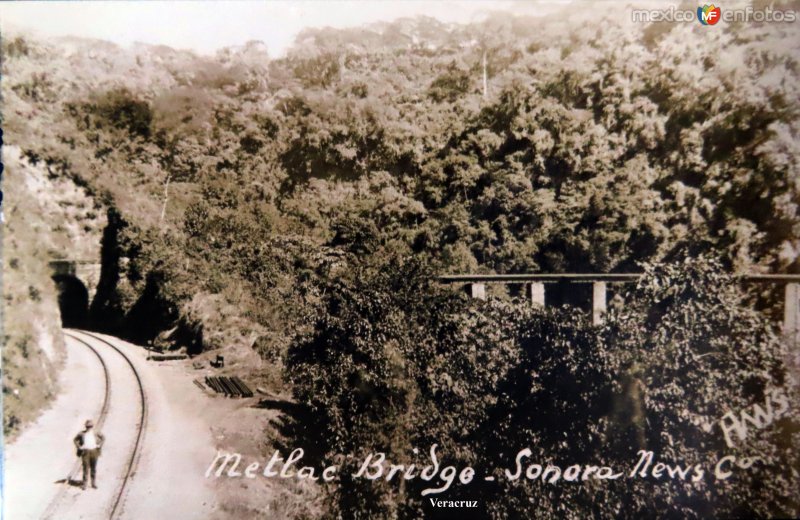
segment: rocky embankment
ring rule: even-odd
[[[105,212],[84,189],[52,171],[42,163],[32,164],[19,147],[6,145],[3,149],[4,176],[3,180],[4,214],[2,245],[3,270],[3,352],[2,357],[3,379],[4,433],[11,437],[38,415],[56,393],[56,375],[63,360],[63,341],[56,285],[52,279],[51,261],[64,258],[90,259],[99,257],[100,235],[105,225]]]

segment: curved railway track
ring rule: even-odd
[[[98,359],[102,368],[104,377],[104,394],[102,404],[100,410],[96,416],[96,420],[98,428],[102,427],[108,412],[110,404],[111,389],[108,368],[103,358],[97,350],[89,344],[77,338],[72,338],[87,347]],[[49,503],[42,516],[42,519],[49,519],[53,518],[68,489],[67,487],[62,487]],[[67,479],[68,480],[81,469],[81,463],[79,459],[75,463]]]
[[[140,457],[147,417],[147,401],[141,378],[136,368],[129,358],[121,349],[95,334],[84,331],[65,329],[64,333],[70,338],[87,347],[98,357],[103,368],[105,380],[105,389],[103,403],[97,421],[99,427],[104,423],[110,407],[111,386],[106,362],[96,348],[86,341],[86,337],[90,338],[107,346],[120,355],[131,370],[136,382],[140,399],[139,415],[135,440],[125,466],[125,471],[120,484],[117,489],[108,515],[109,520],[113,520],[121,511],[121,507],[129,483],[134,473]],[[55,516],[68,488],[63,489],[54,497],[42,517],[44,519],[58,518]],[[73,469],[72,475],[81,468],[78,461]]]

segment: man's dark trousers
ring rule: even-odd
[[[85,488],[91,479],[92,486],[96,486],[96,468],[99,455],[99,449],[88,449],[82,451],[83,483],[83,487]]]

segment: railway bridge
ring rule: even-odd
[[[438,281],[449,284],[461,284],[466,286],[470,295],[475,298],[486,299],[486,284],[521,285],[525,287],[525,294],[532,304],[544,306],[546,302],[546,285],[551,284],[591,284],[591,301],[592,323],[601,324],[607,308],[609,284],[635,283],[643,274],[637,273],[578,273],[544,274],[457,274],[440,276]],[[800,344],[800,274],[747,274],[735,275],[743,283],[758,283],[781,284],[785,286],[783,329],[794,345]]]

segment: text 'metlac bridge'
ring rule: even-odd
[[[592,323],[597,324],[601,323],[607,306],[607,283],[633,283],[642,275],[637,273],[563,273],[561,274],[461,274],[440,276],[438,279],[441,283],[466,285],[472,298],[486,299],[486,284],[524,285],[526,297],[535,305],[545,306],[545,284],[560,283],[592,284]],[[784,318],[783,329],[793,344],[797,345],[800,335],[800,274],[743,274],[736,277],[743,282],[752,283],[762,283],[785,284]]]

